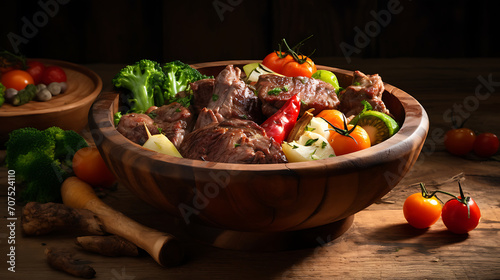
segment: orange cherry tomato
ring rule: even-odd
[[[416,228],[421,229],[427,228],[436,223],[440,217],[442,208],[441,204],[436,196],[428,197],[423,196],[422,193],[415,193],[407,197],[403,205],[403,210],[404,216],[408,223],[412,226]]]
[[[346,120],[346,118],[344,114],[338,110],[332,109],[328,109],[326,110],[322,110],[316,117],[322,118],[324,119],[332,125],[338,128],[343,128],[344,126],[344,120]],[[331,126],[329,127],[333,129]]]
[[[95,187],[111,187],[116,180],[114,175],[109,169],[105,163],[97,148],[95,147],[84,147],[76,152],[73,158],[72,165],[73,163],[73,170],[76,176],[83,181]]]
[[[27,72],[23,70],[16,69],[7,72],[2,75],[0,82],[2,84],[8,89],[9,88],[13,88],[19,91],[23,89],[29,84],[34,84],[34,81],[31,75]]]
[[[367,132],[360,126],[356,126],[353,131],[349,135],[352,137],[345,136],[333,131],[330,133],[330,137],[329,142],[333,149],[336,155],[338,156],[362,150],[370,147],[371,145],[370,139]],[[353,125],[348,125],[347,129],[350,130],[353,128]]]
[[[272,52],[265,57],[262,63],[265,66],[277,73],[282,74],[282,72],[284,64],[289,63],[287,62],[293,61],[293,57],[291,55],[284,52]]]
[[[303,55],[299,55],[299,59],[304,60],[306,60],[302,63],[297,62],[299,61],[294,60],[290,61],[283,65],[282,74],[289,77],[296,77],[301,76],[308,77],[310,78],[317,70],[315,63],[308,57],[307,57]]]

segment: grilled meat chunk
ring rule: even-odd
[[[190,88],[193,93],[192,105],[195,113],[198,114],[203,110],[203,108],[207,107],[210,101],[213,97],[214,91],[215,79],[210,78],[208,79],[202,79],[190,84]]]
[[[292,96],[299,94],[302,103],[300,115],[311,108],[315,109],[313,113],[316,114],[325,109],[336,109],[339,103],[334,87],[332,85],[320,80],[304,77],[288,77],[269,74],[260,76],[258,81],[255,86],[257,91],[258,96],[262,103],[262,111],[265,116],[269,117],[282,107]]]
[[[287,161],[282,151],[281,146],[272,139],[266,136],[265,131],[253,121],[237,119],[227,119],[219,123],[215,122],[198,129],[187,135],[180,147],[179,151],[183,157],[193,159],[217,162],[234,163],[282,163]]]
[[[344,113],[349,121],[362,111],[364,107],[361,101],[365,100],[370,103],[374,110],[382,112],[390,115],[389,111],[382,100],[382,95],[385,89],[384,85],[381,78],[378,74],[366,75],[359,71],[355,71],[352,85],[341,91],[339,95],[340,101],[339,110]]]
[[[165,134],[170,141],[178,148],[184,139],[185,134],[191,131],[194,125],[194,121],[193,114],[186,108],[176,102],[174,102],[168,105],[164,105],[153,111],[151,113],[154,117],[153,119],[157,127],[161,129],[161,132]]]
[[[122,116],[117,126],[117,130],[123,135],[130,140],[135,143],[142,145],[147,141],[148,137],[145,127],[145,124],[152,135],[160,133],[154,122],[152,118],[145,114],[130,113]]]
[[[252,120],[258,122],[260,121],[260,107],[258,97],[250,90],[245,82],[240,79],[241,71],[239,68],[229,65],[224,68],[215,79],[213,95],[205,108],[213,110],[218,119],[228,119],[235,118]]]

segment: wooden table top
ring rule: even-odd
[[[379,73],[385,82],[405,90],[422,103],[430,118],[430,128],[428,137],[418,161],[405,178],[379,202],[356,214],[351,228],[342,236],[332,241],[319,239],[317,246],[309,249],[273,252],[251,252],[222,249],[202,244],[190,237],[183,235],[177,221],[161,213],[131,195],[127,189],[121,187],[103,199],[110,206],[145,225],[177,234],[186,246],[190,258],[184,265],[173,268],[162,268],[148,256],[112,258],[85,252],[75,247],[74,238],[79,235],[71,232],[53,233],[45,236],[23,237],[18,219],[14,235],[7,227],[11,221],[7,219],[7,169],[3,162],[5,151],[0,151],[0,235],[0,279],[72,279],[72,277],[50,268],[45,260],[44,249],[49,246],[66,249],[75,253],[76,257],[96,269],[96,279],[342,279],[500,279],[500,161],[478,158],[472,155],[457,157],[445,152],[442,135],[450,126],[447,115],[452,107],[464,117],[471,116],[465,125],[479,132],[488,131],[500,135],[499,115],[500,101],[500,58],[459,59],[419,59],[413,58],[354,60],[348,64],[344,58],[318,58],[316,63],[351,70],[360,70],[366,73]],[[481,210],[482,218],[478,227],[467,235],[456,235],[447,231],[441,220],[427,230],[417,230],[408,225],[403,217],[402,206],[406,197],[420,190],[413,183],[423,182],[429,185],[444,181],[461,172],[465,173],[465,192],[474,198]],[[104,89],[109,88],[112,78],[122,65],[92,64],[87,66],[103,77]],[[8,271],[10,246],[15,246],[15,272]],[[439,186],[441,190],[457,193],[456,182]],[[20,217],[22,207],[17,207],[15,217]],[[9,244],[9,240],[15,240],[15,244]],[[82,134],[89,135],[85,129]]]

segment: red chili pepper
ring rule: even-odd
[[[267,136],[272,137],[277,143],[281,143],[288,135],[294,126],[297,120],[300,110],[300,99],[298,95],[295,95],[287,101],[279,110],[265,121],[261,126],[266,132]]]

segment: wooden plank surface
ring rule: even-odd
[[[438,132],[448,130],[449,124],[443,116],[445,111],[457,104],[472,102],[477,87],[482,84],[479,76],[491,80],[491,94],[486,100],[478,100],[478,107],[464,112],[472,115],[466,125],[479,131],[490,131],[500,135],[500,128],[498,120],[500,104],[500,59],[459,59],[455,60],[417,59],[354,60],[349,64],[343,58],[317,59],[322,64],[347,69],[359,69],[367,73],[379,73],[385,81],[403,89],[414,96],[424,105],[431,119],[430,133],[423,151],[417,163],[404,180],[379,202],[356,214],[353,225],[343,236],[330,242],[327,238],[317,240],[318,244],[310,249],[276,252],[246,252],[221,249],[202,244],[183,234],[177,220],[157,212],[151,207],[134,197],[125,189],[121,187],[103,199],[111,206],[143,224],[178,235],[186,246],[190,257],[185,265],[174,268],[162,268],[148,256],[133,258],[117,258],[105,257],[81,251],[73,244],[76,234],[66,232],[37,237],[24,237],[20,230],[20,220],[16,221],[15,241],[16,265],[15,273],[8,271],[7,256],[10,252],[7,206],[7,169],[3,165],[0,170],[0,279],[72,279],[67,275],[52,269],[47,265],[43,252],[47,246],[69,249],[80,259],[88,262],[97,271],[97,279],[457,279],[500,279],[500,162],[482,159],[469,155],[463,158],[451,156],[445,150]],[[406,224],[401,209],[405,198],[419,189],[410,185],[422,181],[428,184],[441,182],[462,171],[466,174],[465,188],[467,193],[475,198],[482,211],[482,219],[477,229],[464,236],[448,232],[440,220],[428,230],[416,230]],[[109,87],[111,78],[122,65],[86,65],[103,77],[104,88]],[[456,184],[451,183],[440,186],[441,190],[457,192]],[[15,216],[20,217],[21,208],[17,206]],[[5,154],[4,150],[0,155],[1,162]]]

